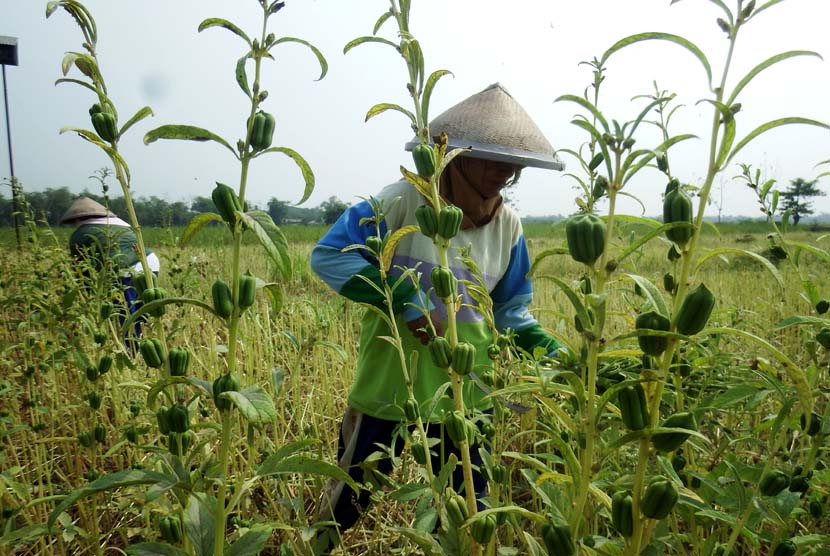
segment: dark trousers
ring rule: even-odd
[[[365,483],[367,478],[361,465],[372,454],[379,451],[378,445],[391,446],[396,428],[400,426],[399,422],[380,419],[363,414],[359,418],[359,424],[347,438],[344,432],[348,427],[341,427],[338,451],[338,458],[341,465],[358,484]],[[334,502],[332,519],[342,531],[353,526],[370,503],[371,492],[363,488],[358,494],[347,487],[344,487]],[[461,456],[457,447],[444,432],[444,428],[439,424],[427,424],[427,435],[431,438],[437,438],[443,442],[433,447],[434,454],[431,458],[433,470],[437,475],[450,453],[455,454],[459,462],[452,474],[452,486],[457,491],[461,490],[463,483],[463,470],[460,464]],[[472,444],[470,452],[476,496],[479,500],[486,494],[487,482],[482,472],[483,466],[478,445]],[[376,472],[388,475],[392,469],[392,462],[387,456],[375,461]],[[403,440],[398,438],[394,448],[394,455],[399,456],[403,448]],[[344,457],[348,448],[350,452],[349,457]],[[351,417],[348,411],[344,421]]]

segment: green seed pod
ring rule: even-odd
[[[190,351],[188,349],[181,347],[177,347],[170,349],[168,356],[170,364],[170,376],[185,376],[187,372],[190,363],[191,355]]]
[[[772,470],[763,475],[759,483],[759,491],[766,496],[775,496],[781,492],[789,486],[790,480],[789,476],[781,470]]]
[[[812,517],[816,519],[820,519],[823,516],[824,510],[822,503],[816,499],[812,499],[809,503],[809,512]]]
[[[101,302],[99,309],[99,316],[102,321],[106,321],[112,314],[114,307],[111,302]]]
[[[502,484],[506,482],[508,477],[508,473],[506,467],[500,464],[493,464],[490,470],[490,476],[492,481],[499,484]]]
[[[163,343],[158,339],[147,339],[141,341],[139,345],[139,350],[148,367],[155,368],[161,368],[165,360]]]
[[[403,407],[404,413],[405,416],[410,423],[415,422],[418,420],[420,412],[419,403],[414,399],[411,398],[406,400]]]
[[[797,493],[804,493],[808,491],[809,487],[809,478],[805,476],[801,475],[795,475],[790,479],[790,483],[788,489],[789,491]]]
[[[830,350],[830,328],[824,327],[817,332],[816,337],[816,341],[826,350]]]
[[[100,346],[105,344],[107,339],[108,339],[108,335],[106,333],[102,332],[95,332],[93,335],[94,343]]]
[[[139,435],[138,430],[134,426],[130,426],[125,429],[125,438],[128,442],[132,443],[136,443],[138,439]]]
[[[604,156],[602,152],[598,152],[598,153],[594,155],[588,165],[588,170],[592,172],[604,161]],[[606,181],[607,184],[607,178]]]
[[[673,243],[670,247],[667,253],[667,259],[672,262],[680,259],[682,255],[677,249]]]
[[[827,299],[822,299],[816,304],[815,309],[818,314],[821,315],[825,314],[830,308],[830,301],[826,300]]]
[[[215,311],[222,319],[227,319],[232,315],[234,307],[232,295],[230,288],[227,283],[220,279],[217,279],[213,284],[211,292]]]
[[[170,432],[182,433],[189,430],[189,413],[187,407],[180,403],[175,403],[168,411],[168,417],[170,424]]]
[[[242,310],[244,310],[253,305],[255,301],[257,288],[257,282],[256,277],[249,272],[247,272],[239,277],[239,305]]]
[[[475,365],[476,353],[476,349],[474,345],[468,342],[459,342],[452,351],[452,369],[457,373],[461,375],[467,375],[472,371]]]
[[[97,366],[99,376],[108,373],[112,366],[113,362],[113,358],[109,355],[102,355],[98,363],[98,368]]]
[[[668,331],[671,323],[668,318],[655,311],[650,311],[639,315],[635,320],[635,329],[642,330]],[[668,345],[668,338],[664,336],[655,336],[639,335],[638,342],[641,350],[648,355],[657,356],[663,353],[666,349]]]
[[[217,408],[221,411],[226,411],[231,409],[233,404],[230,400],[220,397],[221,393],[239,390],[239,381],[233,373],[227,373],[214,380],[212,387],[214,402]]]
[[[412,155],[418,175],[428,180],[432,177],[435,172],[436,162],[433,148],[429,145],[421,143],[413,148]]]
[[[692,202],[689,196],[678,187],[666,194],[663,206],[663,219],[664,223],[692,223]],[[666,231],[666,237],[670,240],[683,247],[691,238],[693,234],[693,228],[690,226],[674,228]]]
[[[99,424],[94,427],[93,432],[93,437],[96,443],[104,443],[106,439],[106,428],[101,424]]]
[[[96,391],[92,391],[87,394],[87,400],[89,405],[92,410],[97,410],[101,407],[102,401],[102,396]]]
[[[236,219],[235,211],[242,212],[242,206],[234,190],[228,186],[217,182],[216,186],[212,192],[212,199],[216,207],[219,214],[227,224],[233,224]]]
[[[108,142],[114,142],[118,137],[118,132],[117,121],[114,114],[101,110],[97,112],[91,113],[91,121],[96,132],[101,139]],[[92,112],[96,104],[89,110]]]
[[[652,444],[655,449],[662,452],[670,452],[676,450],[689,438],[690,434],[675,432],[664,432],[662,433],[653,433],[651,440]],[[693,413],[689,412],[678,412],[666,418],[660,425],[661,428],[676,428],[697,431],[698,425]]]
[[[467,421],[463,413],[456,410],[457,411],[448,412],[445,417],[444,424],[446,431],[451,440],[457,445],[460,443],[468,440],[467,435]]]
[[[566,234],[569,252],[573,259],[584,264],[591,265],[602,255],[605,245],[605,236],[606,226],[602,219],[592,214],[581,214],[568,219],[566,226]]]
[[[628,430],[635,431],[644,429],[649,423],[649,419],[648,406],[644,390],[641,384],[637,384],[623,387],[618,393],[618,402],[622,420]]]
[[[687,294],[682,303],[675,319],[677,330],[680,333],[686,335],[692,335],[696,334],[702,330],[708,321],[715,303],[715,298],[711,291],[702,283],[696,289]]]
[[[674,292],[676,285],[674,277],[671,273],[666,273],[663,277],[663,285],[665,290],[670,294]]]
[[[183,533],[181,521],[179,517],[174,515],[170,515],[159,518],[159,530],[161,538],[166,542],[173,545],[181,544]]]
[[[420,465],[425,465],[427,460],[427,453],[426,448],[422,442],[416,442],[411,444],[411,450],[414,461]]]
[[[549,522],[542,525],[541,530],[541,535],[549,556],[572,556],[576,551],[573,541],[570,527],[565,523],[557,523]]]
[[[168,434],[171,430],[171,423],[169,415],[169,411],[166,407],[161,407],[156,413],[157,424],[160,434]]]
[[[167,295],[166,290],[158,287],[154,287],[143,290],[141,297],[144,304],[148,304],[154,301],[166,299]],[[147,311],[151,316],[160,317],[165,313],[165,306],[162,305]]]
[[[438,216],[437,235],[448,240],[456,236],[460,228],[464,216],[463,212],[459,207],[452,205],[448,205],[441,208]]]
[[[773,551],[773,556],[795,556],[797,551],[797,547],[794,542],[790,539],[786,539],[781,541],[775,548]]]
[[[85,372],[87,380],[94,383],[98,379],[99,375],[97,366],[88,366]]]
[[[432,362],[436,367],[445,369],[449,368],[452,362],[452,349],[448,341],[443,336],[437,336],[429,342],[428,347],[432,361]]]
[[[501,348],[496,344],[492,344],[488,346],[487,353],[489,359],[494,360],[498,359],[501,354]]]
[[[613,527],[622,535],[627,538],[633,534],[633,500],[630,491],[618,491],[612,498],[611,514]]]
[[[379,255],[382,253],[383,245],[383,240],[379,237],[375,235],[370,235],[366,240],[365,244],[370,253],[374,255]]]
[[[92,446],[94,442],[93,436],[87,431],[83,431],[76,436],[80,445],[85,448],[88,448]]]
[[[188,431],[180,433],[170,431],[167,437],[168,447],[168,451],[175,456],[181,456],[187,452],[192,443],[194,436],[192,431]]]
[[[445,509],[451,524],[456,527],[460,527],[468,518],[469,514],[465,499],[454,491],[450,493],[445,501]]]
[[[687,462],[686,458],[679,452],[672,457],[671,462],[672,468],[678,473],[686,468]]]
[[[270,147],[272,143],[275,126],[275,118],[270,114],[263,111],[258,111],[254,116],[249,143],[254,151],[258,151],[266,149]]]
[[[665,152],[659,152],[655,157],[657,165],[658,170],[668,175],[669,167],[668,160],[667,156]]]
[[[814,412],[810,416],[810,421],[808,424],[805,414],[800,415],[800,421],[801,429],[806,432],[810,436],[816,436],[821,430],[822,423],[822,419],[820,415]]]
[[[497,518],[495,514],[490,514],[483,516],[477,516],[470,525],[470,534],[474,541],[480,544],[485,545],[489,543],[493,539],[497,526]]]
[[[435,211],[431,206],[425,205],[420,205],[415,212],[416,219],[422,234],[433,239],[437,232],[438,224]]]
[[[435,266],[430,273],[430,277],[436,294],[440,299],[445,300],[454,298],[457,294],[458,286],[457,280],[452,271],[447,267]]]
[[[651,480],[644,493],[641,506],[641,510],[644,516],[651,519],[659,520],[667,517],[677,502],[678,498],[678,491],[674,484],[669,480],[661,475]]]

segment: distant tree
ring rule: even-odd
[[[278,225],[283,224],[287,216],[289,205],[287,202],[279,200],[275,198],[271,198],[268,202],[268,212],[274,222]]]
[[[808,198],[826,195],[816,187],[817,180],[806,181],[800,177],[790,181],[790,187],[780,195],[783,200],[782,209],[791,211],[793,224],[797,225],[803,217],[813,214],[812,203]]]
[[[191,212],[197,213],[216,212],[216,208],[211,198],[201,196],[197,196],[192,202],[190,208]]]
[[[323,216],[323,222],[326,224],[333,224],[348,207],[348,205],[334,196],[331,196],[328,200],[323,202],[320,206]]]

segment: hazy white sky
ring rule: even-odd
[[[715,22],[720,10],[707,0],[685,0],[670,7],[670,0],[413,0],[412,30],[425,50],[427,71],[446,68],[455,74],[441,80],[433,95],[432,116],[496,81],[502,82],[531,115],[555,147],[577,149],[587,136],[570,123],[577,106],[552,101],[561,94],[581,94],[591,79],[591,71],[578,63],[599,56],[619,38],[645,31],[669,31],[694,41],[707,55],[716,76],[722,71],[727,41]],[[188,201],[198,195],[208,196],[215,181],[238,184],[239,164],[224,148],[212,143],[160,141],[146,147],[141,140],[146,131],[167,123],[198,124],[235,143],[242,134],[250,104],[234,80],[235,61],[244,53],[242,41],[222,28],[197,33],[197,25],[207,17],[225,17],[256,36],[260,25],[258,0],[86,0],[99,25],[98,57],[122,120],[147,104],[156,114],[132,129],[119,145],[133,172],[133,194]],[[343,56],[342,47],[351,39],[371,33],[376,18],[388,8],[387,0],[286,0],[286,7],[270,20],[273,33],[306,39],[322,50],[331,68],[320,82],[317,61],[305,47],[288,43],[275,49],[276,62],[265,63],[263,82],[270,95],[263,107],[277,118],[276,144],[296,149],[311,163],[318,185],[306,206],[314,206],[333,195],[349,203],[372,194],[399,177],[399,164],[412,165],[402,146],[412,135],[405,117],[392,112],[363,123],[366,110],[377,102],[396,102],[408,107],[403,60],[388,46],[364,45]],[[80,50],[81,32],[64,11],[45,19],[46,0],[0,0],[0,35],[18,37],[20,66],[7,68],[15,172],[27,190],[66,186],[75,191],[98,186],[87,177],[109,161],[102,152],[73,135],[57,133],[62,126],[91,127],[87,112],[94,99],[89,91],[73,85],[54,86],[65,51]],[[674,134],[694,133],[702,137],[671,150],[672,168],[681,180],[698,185],[705,174],[711,108],[696,101],[709,96],[704,71],[689,53],[668,43],[644,42],[610,58],[601,107],[608,118],[632,120],[643,106],[633,96],[651,93],[656,79],[660,88],[676,92],[682,105],[671,128]],[[739,138],[766,120],[795,115],[830,122],[830,63],[807,57],[781,62],[754,80],[738,99],[744,107],[737,117]],[[830,3],[825,0],[787,0],[763,13],[741,30],[730,79],[732,85],[756,64],[784,50],[813,50],[830,57]],[[830,131],[792,125],[772,131],[743,152],[739,160],[762,168],[784,188],[795,177],[811,179],[822,170],[814,165],[830,158]],[[521,215],[567,214],[575,210],[573,181],[556,171],[527,170],[514,197]],[[272,197],[296,203],[302,193],[301,175],[289,159],[276,154],[253,161],[247,198],[262,204]],[[758,215],[751,191],[731,179],[738,166],[716,182],[715,201],[722,201],[724,214]],[[627,191],[643,200],[648,215],[659,214],[664,180],[651,169],[629,184]],[[5,124],[0,119],[0,178],[9,177]],[[656,147],[659,138],[651,130],[640,137],[637,147]],[[816,212],[830,212],[830,196],[815,201]],[[380,34],[394,40],[394,23],[389,21]],[[626,200],[621,210],[637,214],[640,207]],[[823,191],[830,189],[830,177],[818,182]],[[573,160],[564,156],[569,170],[578,170]]]

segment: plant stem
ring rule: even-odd
[[[225,535],[226,507],[225,506],[227,493],[230,435],[232,426],[231,419],[233,414],[230,410],[221,412],[222,418],[222,428],[219,459],[220,469],[220,480],[216,503],[214,525],[215,529],[214,533],[213,554],[218,556],[223,553],[223,546]]]

